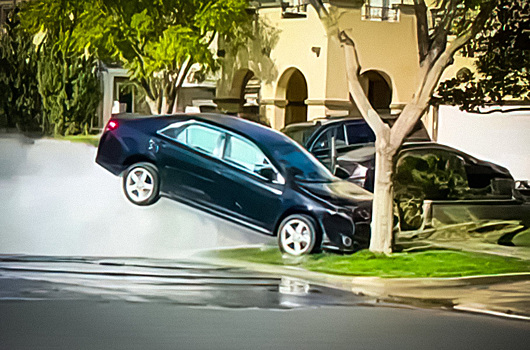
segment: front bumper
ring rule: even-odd
[[[360,213],[360,206],[352,209],[347,208],[343,208],[336,210],[329,210],[323,215],[322,222],[322,229],[323,235],[322,248],[327,250],[338,251],[347,253],[368,247],[370,239],[370,213],[365,210]]]

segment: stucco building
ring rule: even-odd
[[[220,109],[233,113],[244,112],[254,106],[254,110],[273,127],[278,129],[288,124],[326,116],[359,116],[358,112],[349,97],[343,50],[336,34],[340,30],[346,31],[355,41],[362,67],[361,78],[366,92],[373,106],[382,114],[398,113],[412,97],[417,84],[419,65],[416,34],[416,19],[411,0],[331,0],[326,3],[330,12],[337,18],[338,26],[329,35],[313,7],[303,0],[278,1],[272,0],[252,1],[256,18],[255,25],[256,39],[236,52],[220,47],[224,56],[223,74],[218,84],[216,101]]]

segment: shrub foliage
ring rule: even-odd
[[[21,29],[17,13],[13,13],[0,30],[5,32],[0,35],[0,128],[16,128],[20,131],[34,131],[39,129],[42,114],[41,105],[41,100],[36,79],[38,56],[31,36]]]

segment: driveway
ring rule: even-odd
[[[139,207],[127,202],[121,188],[121,179],[109,173],[94,162],[96,148],[85,144],[47,139],[32,140],[14,136],[0,135],[0,232],[0,254],[91,256],[113,257],[118,256],[162,258],[175,258],[189,255],[198,250],[254,244],[276,244],[275,239],[244,228],[164,198],[151,207]]]

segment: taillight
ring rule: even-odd
[[[118,122],[114,120],[110,120],[107,125],[106,130],[107,131],[109,131],[114,130],[118,128]]]

